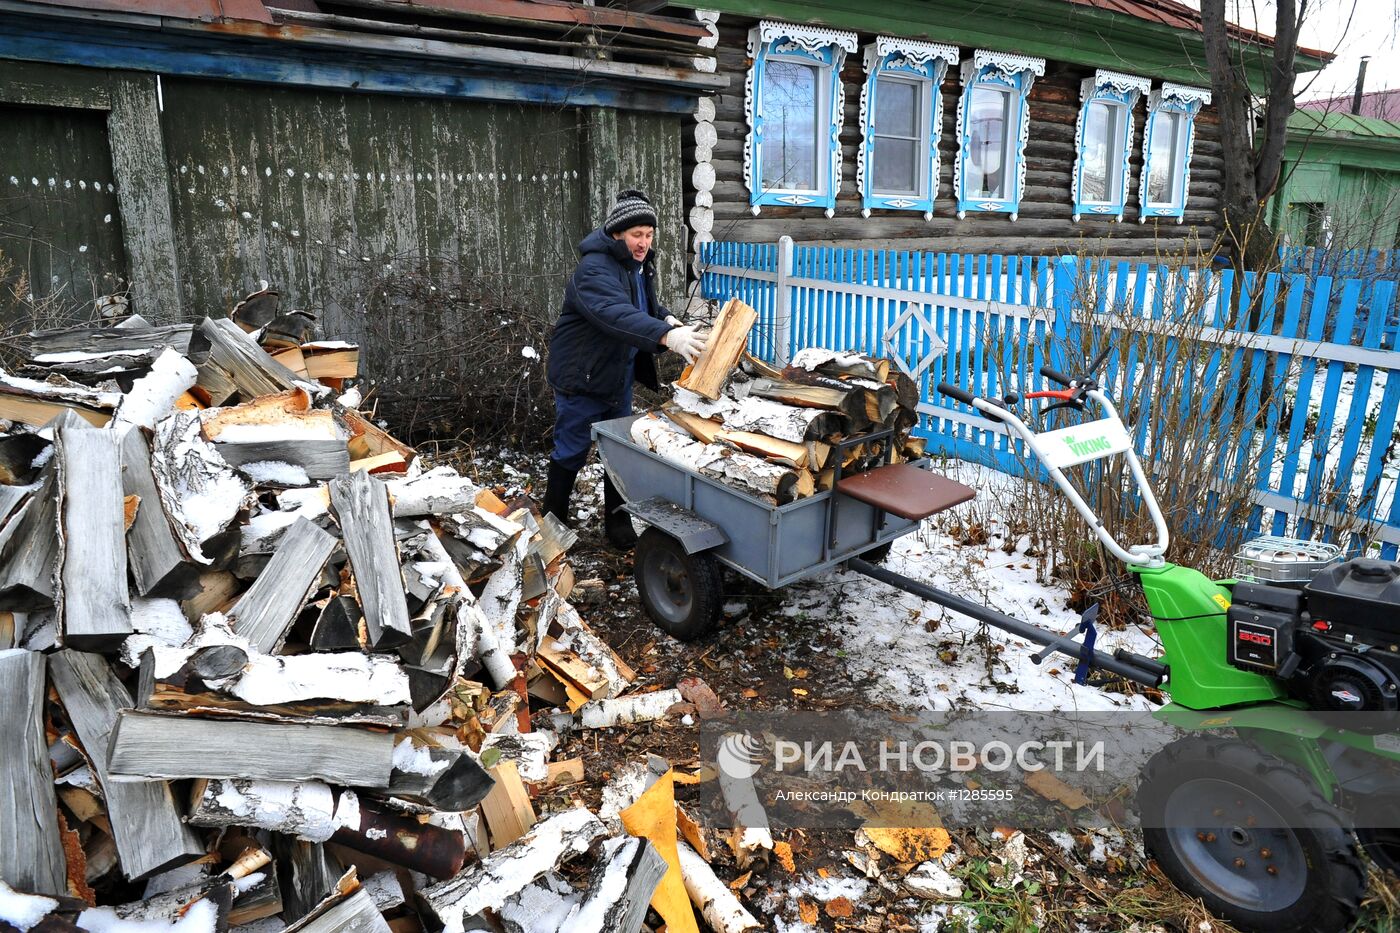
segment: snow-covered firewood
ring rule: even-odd
[[[583,901],[572,909],[561,928],[572,933],[637,933],[641,928],[650,899],[668,868],[668,864],[648,839],[619,836],[602,842],[602,851],[592,874]]]
[[[131,391],[126,394],[118,406],[114,418],[119,421],[150,428],[172,411],[178,398],[196,383],[197,368],[182,355],[166,347],[155,360],[149,373],[134,382]]]
[[[679,690],[670,689],[612,699],[591,701],[583,705],[579,712],[581,725],[585,728],[603,728],[648,722],[663,718],[671,707],[684,701]]]
[[[441,566],[442,578],[458,598],[455,635],[458,672],[471,658],[479,660],[496,687],[503,688],[512,682],[515,676],[515,670],[507,649],[500,644],[494,630],[477,605],[463,578],[436,534],[430,531],[419,539],[415,539],[419,552]]]
[[[247,504],[252,487],[200,436],[200,419],[195,412],[178,411],[157,423],[153,442],[152,468],[161,502],[171,523],[191,558],[206,564],[213,562],[202,550],[203,544],[223,532]]]
[[[812,372],[820,372],[830,375],[850,376],[882,382],[886,381],[890,368],[889,361],[869,357],[853,352],[842,352],[816,347],[808,347],[797,352],[790,361],[790,366]]]
[[[603,823],[586,809],[575,808],[553,816],[535,825],[531,831],[507,847],[492,853],[478,863],[473,864],[453,878],[422,890],[421,896],[443,925],[446,933],[463,933],[465,920],[489,908],[498,908],[504,900],[571,857],[584,853],[594,841],[608,833]]]
[[[542,783],[548,779],[547,757],[558,741],[552,732],[545,731],[509,734],[498,732],[486,735],[480,748],[483,755],[490,749],[495,749],[503,760],[513,761],[522,780],[534,783]]]
[[[45,916],[58,908],[59,903],[56,899],[39,895],[32,895],[14,890],[5,883],[4,879],[0,878],[0,921],[15,927],[23,933],[39,922]]]
[[[193,825],[217,828],[234,826],[251,827],[289,835],[311,842],[325,842],[342,826],[359,823],[358,801],[352,791],[342,791],[338,806],[334,792],[326,784],[310,781],[297,783],[240,779],[212,779],[196,784],[193,804],[187,819]]]
[[[748,396],[737,401],[727,397],[711,402],[685,390],[677,389],[673,401],[680,410],[705,418],[720,418],[726,430],[758,433],[795,443],[818,439],[845,430],[847,420],[839,414],[821,409],[796,407],[756,396]]]
[[[411,479],[392,480],[388,484],[395,518],[443,515],[474,509],[480,490],[479,486],[449,467],[441,466]]]
[[[530,543],[522,536],[516,539],[513,549],[506,553],[502,567],[493,573],[485,586],[477,603],[494,632],[499,645],[508,652],[515,652],[519,638],[516,622],[522,595],[524,568],[524,558]]]
[[[685,468],[722,481],[751,495],[781,504],[790,501],[798,495],[799,476],[795,471],[717,444],[704,445],[692,440],[688,434],[682,434],[667,420],[643,416],[632,423],[631,436],[635,442],[653,451],[663,458]]]
[[[708,864],[684,840],[677,840],[677,847],[684,886],[692,902],[699,910],[706,924],[717,933],[741,933],[745,931],[763,929],[758,920],[752,916],[733,893],[715,874]]]

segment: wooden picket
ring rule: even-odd
[[[1028,463],[1020,444],[970,408],[940,395],[935,388],[943,380],[980,396],[1045,389],[1039,370],[1047,362],[1061,369],[1080,363],[1059,358],[1070,345],[1088,355],[1127,324],[1154,339],[1133,342],[1125,360],[1113,352],[1099,376],[1122,411],[1139,414],[1130,427],[1140,450],[1169,410],[1217,401],[1240,414],[1240,447],[1233,464],[1203,482],[1227,483],[1244,473],[1247,455],[1259,457],[1259,481],[1248,531],[1329,537],[1358,518],[1372,526],[1383,555],[1394,560],[1400,540],[1400,496],[1396,492],[1400,455],[1400,282],[1335,278],[1306,272],[1257,274],[1126,261],[848,249],[795,245],[785,238],[778,245],[710,242],[700,249],[703,295],[715,301],[737,295],[760,312],[749,350],[763,359],[785,361],[800,348],[815,346],[894,357],[920,384],[920,432],[931,439],[928,449],[1023,476]],[[1164,372],[1180,378],[1190,391],[1170,399],[1153,399],[1151,387]],[[1179,346],[1170,326],[1195,313],[1199,346]],[[1288,385],[1266,385],[1268,374],[1294,373]],[[947,344],[942,355],[929,360],[937,340]],[[1344,541],[1355,551],[1368,542]]]

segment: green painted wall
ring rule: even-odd
[[[85,301],[114,289],[113,278],[139,266],[131,308],[155,319],[220,314],[264,279],[282,290],[285,305],[320,313],[327,333],[355,337],[365,289],[380,275],[418,269],[431,284],[450,289],[459,275],[487,277],[515,300],[552,320],[576,258],[573,245],[599,222],[619,187],[641,187],[653,195],[660,217],[664,299],[678,302],[684,282],[680,117],[672,114],[407,97],[164,77],[159,111],[154,78],[109,71],[0,63],[0,102],[53,102],[54,108],[7,107],[0,114],[0,231],[33,278]],[[102,193],[64,188],[84,178],[102,182]],[[14,230],[27,231],[42,248],[14,246]]]
[[[95,111],[0,105],[0,125],[3,129],[3,143],[0,147],[0,255],[8,265],[0,294],[0,316],[6,316],[13,288],[34,296],[35,302],[80,303],[122,289],[128,272],[122,246],[121,221],[103,113]]]
[[[1308,242],[1305,204],[1321,205],[1328,218],[1328,228],[1332,235],[1331,245],[1337,248],[1391,249],[1400,246],[1400,172],[1350,166],[1333,161],[1309,162],[1305,158],[1287,162],[1279,194],[1273,200],[1273,222],[1297,245],[1322,245]]]

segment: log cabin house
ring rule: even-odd
[[[797,241],[846,247],[1045,255],[1081,251],[1127,257],[1182,253],[1210,243],[1220,230],[1221,154],[1198,12],[1172,0],[892,0],[866,5],[834,0],[671,0],[670,6],[698,6],[694,16],[711,31],[699,44],[717,53],[716,67],[730,87],[698,102],[692,139],[685,140],[687,214],[693,248],[713,239],[772,243],[785,234]],[[1260,88],[1270,62],[1271,40],[1255,32],[1232,26],[1233,40],[1246,46],[1251,83]],[[1300,73],[1322,68],[1332,56],[1304,48],[1297,59]]]

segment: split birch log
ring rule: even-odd
[[[147,351],[167,347],[184,356],[202,352],[208,347],[193,337],[193,324],[152,326],[135,315],[113,326],[104,323],[90,324],[34,331],[27,336],[25,343],[31,357],[70,352],[86,352],[98,356]]]
[[[176,401],[196,383],[199,374],[195,365],[178,352],[167,348],[156,357],[148,374],[134,381],[130,391],[124,395],[115,412],[115,420],[151,429],[175,408]]]
[[[69,720],[82,743],[103,790],[111,833],[118,849],[122,871],[128,879],[138,879],[203,857],[204,847],[183,822],[181,808],[176,804],[170,786],[164,782],[117,782],[109,779],[106,763],[106,743],[120,711],[133,706],[130,695],[102,656],[67,650],[49,656],[49,673]]]
[[[284,933],[392,933],[391,928],[365,889],[357,883],[352,868],[341,880],[332,894],[303,918],[285,928]]]
[[[44,729],[45,661],[41,654],[20,649],[0,651],[0,739],[0,879],[27,893],[66,896],[68,892],[66,864],[58,820],[58,810]]]
[[[777,504],[792,501],[798,494],[798,472],[749,455],[735,452],[718,445],[702,445],[673,429],[655,417],[643,417],[633,422],[630,433],[634,441],[670,461],[691,470],[721,480],[735,488]]]
[[[845,415],[855,424],[865,424],[868,420],[864,391],[853,388],[840,388],[829,385],[814,385],[795,382],[785,379],[758,378],[744,384],[749,395],[776,401],[790,406],[831,410]]]
[[[115,650],[132,631],[127,579],[127,553],[123,522],[124,506],[119,435],[114,431],[98,430],[80,422],[70,422],[57,431],[55,457],[58,467],[60,566],[59,587],[55,598],[67,646],[84,650]]]
[[[516,767],[522,779],[532,783],[541,783],[548,779],[547,758],[558,741],[552,732],[544,731],[520,732],[513,733],[503,730],[490,733],[483,739],[480,750],[482,755],[493,750],[500,755],[500,760],[512,762]]]
[[[294,838],[286,834],[274,832],[270,841],[283,893],[283,918],[289,922],[294,922],[307,915],[333,890],[343,870],[327,852],[322,844]]]
[[[201,336],[209,341],[210,349],[207,360],[200,368],[199,386],[208,392],[210,404],[220,404],[236,393],[250,398],[279,392],[297,386],[297,375],[277,362],[231,320],[205,318],[197,327]]]
[[[797,443],[818,439],[839,433],[845,433],[849,428],[849,421],[841,414],[820,409],[800,408],[753,396],[749,396],[737,401],[726,397],[716,402],[708,402],[694,393],[678,388],[672,400],[679,409],[702,418],[720,418],[725,430],[750,431]]]
[[[443,925],[446,933],[463,933],[466,920],[487,909],[498,908],[503,901],[569,858],[586,852],[595,840],[608,834],[605,825],[586,809],[575,808],[553,816],[539,823],[527,834],[506,848],[494,852],[449,880],[422,890],[421,897]]]
[[[326,563],[337,546],[336,538],[304,518],[299,518],[284,535],[268,564],[228,613],[235,631],[262,653],[270,654],[279,650],[292,624],[320,579]]]
[[[411,739],[405,738],[396,746],[393,772],[387,793],[397,798],[404,799],[442,811],[464,812],[479,803],[492,789],[492,780],[476,756],[468,751],[433,747],[416,747]]]
[[[301,344],[300,348],[304,357],[308,375],[317,379],[341,379],[354,378],[359,375],[360,348],[354,344],[342,341],[316,341]]]
[[[387,788],[392,770],[393,735],[334,726],[199,719],[184,716],[126,710],[120,712],[109,750],[109,772],[117,778],[174,780],[207,777],[284,781],[321,780],[352,787]]]
[[[847,376],[883,382],[887,381],[891,368],[890,360],[870,357],[856,353],[846,353],[810,346],[799,351],[792,358],[790,366],[837,377]]]
[[[244,508],[252,487],[230,467],[200,433],[200,418],[195,412],[178,411],[157,424],[152,444],[152,471],[171,526],[180,537],[186,553],[193,559],[205,564],[212,562],[208,554],[222,551],[221,543],[238,514]]]
[[[392,502],[392,513],[395,518],[444,515],[471,510],[475,507],[480,490],[479,486],[448,467],[437,467],[413,479],[389,481],[387,485]]]
[[[0,606],[8,610],[32,611],[51,607],[54,603],[54,577],[59,553],[58,520],[57,464],[50,463],[42,470],[38,487],[18,514],[9,521],[0,532]]]
[[[331,509],[341,528],[349,564],[352,570],[372,648],[391,648],[410,641],[412,634],[387,491],[383,483],[362,472],[337,477],[330,484]]]
[[[819,373],[811,372],[796,366],[789,366],[783,370],[782,383],[816,389],[827,389],[841,393],[857,393],[862,403],[859,414],[875,424],[883,423],[897,406],[897,395],[893,388],[882,381],[852,377],[839,378]]]
[[[246,332],[252,333],[268,325],[279,314],[280,294],[278,290],[271,288],[263,288],[246,296],[237,303],[229,314],[229,318],[237,324]]]
[[[346,825],[358,825],[360,806],[358,797],[352,791],[343,791],[338,796],[325,784],[313,781],[290,782],[237,779],[208,779],[195,781],[188,821],[193,825],[212,828],[245,827],[256,828],[314,843],[326,842]],[[324,898],[326,890],[314,894],[314,901]]]
[[[682,878],[686,892],[708,926],[716,933],[743,933],[750,930],[762,930],[762,925],[748,911],[730,889],[715,874],[709,865],[685,841],[677,839],[677,848]]]
[[[127,534],[127,550],[132,579],[139,596],[185,598],[198,591],[198,566],[190,561],[167,519],[151,467],[151,448],[145,431],[138,426],[125,431],[121,444],[121,461],[123,492],[128,497],[135,497],[141,502],[135,520]]]
[[[350,470],[350,457],[344,440],[308,439],[239,442],[217,442],[214,446],[225,460],[234,467],[253,467],[258,464],[287,464],[301,469],[306,480],[329,480]],[[298,483],[289,481],[286,485],[303,485],[305,481]]]
[[[689,372],[678,384],[710,399],[718,398],[726,382],[734,370],[747,342],[748,336],[758,316],[755,310],[737,298],[732,298],[723,306],[709,335],[706,347],[691,367]]]
[[[72,412],[94,426],[101,427],[109,421],[121,398],[120,393],[103,388],[93,389],[54,375],[43,381],[15,376],[0,369],[0,419],[16,421],[36,427],[43,426],[66,412]]]
[[[599,858],[592,873],[582,902],[571,910],[561,927],[573,933],[639,933],[651,899],[668,867],[666,860],[646,838],[619,837],[603,841]]]
[[[664,718],[671,707],[685,702],[679,690],[669,689],[613,699],[593,701],[586,704],[580,709],[580,721],[583,728],[604,728],[649,722]]]
[[[490,836],[491,849],[502,850],[524,836],[536,822],[536,815],[528,792],[513,761],[501,761],[489,770],[494,785],[481,803],[480,812]]]
[[[444,581],[450,588],[450,594],[459,597],[456,612],[456,628],[457,666],[458,671],[471,659],[479,659],[496,688],[503,689],[514,680],[515,668],[507,650],[497,641],[494,631],[477,606],[470,591],[436,533],[430,531],[420,539],[419,547],[422,553],[441,567]]]

